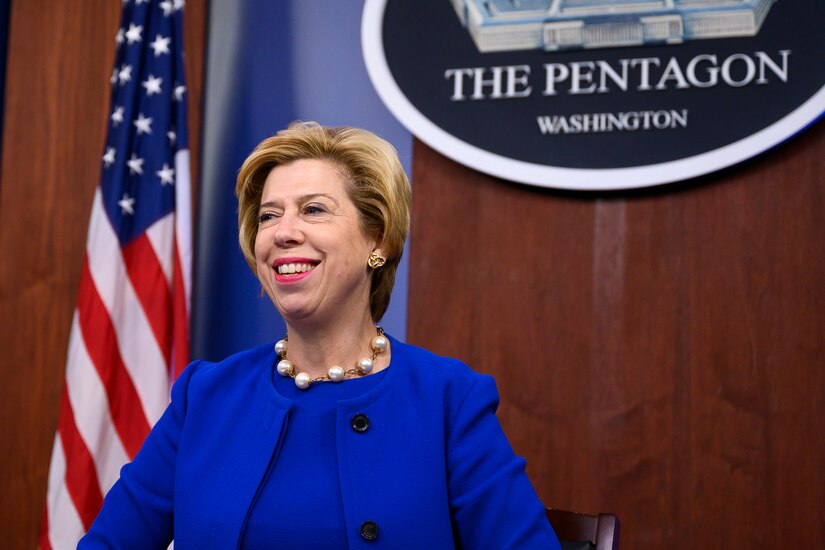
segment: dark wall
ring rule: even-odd
[[[5,84],[6,64],[8,37],[8,27],[10,7],[10,0],[0,0],[0,149],[2,146],[2,133],[3,111],[3,104]]]
[[[591,512],[616,511],[622,522],[622,548],[799,548],[819,546],[825,535],[825,283],[825,128],[821,122],[792,141],[738,167],[685,184],[613,195],[559,193],[510,183],[467,170],[416,141],[414,149],[414,189],[408,341],[457,357],[496,377],[502,400],[498,415],[517,452],[528,459],[528,472],[540,496],[548,506]]]
[[[63,384],[69,329],[75,303],[93,193],[98,182],[109,105],[109,79],[114,59],[114,39],[120,19],[120,3],[107,0],[25,0],[12,4],[8,50],[0,198],[0,382],[0,432],[4,443],[0,447],[0,539],[7,548],[35,548],[45,500],[49,461],[56,428],[60,392]],[[186,1],[186,44],[192,159],[198,158],[204,39],[205,0]]]

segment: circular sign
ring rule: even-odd
[[[362,23],[362,42],[367,71],[385,105],[412,133],[440,153],[477,170],[509,180],[546,187],[585,190],[604,190],[642,187],[683,180],[730,166],[771,148],[813,123],[825,109],[825,49],[821,35],[825,4],[819,0],[706,0],[702,2],[611,0],[366,0]]]

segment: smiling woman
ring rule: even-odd
[[[262,142],[245,161],[239,174],[236,192],[239,198],[239,231],[241,248],[252,271],[258,271],[255,249],[259,226],[260,207],[267,202],[262,197],[271,169],[300,160],[327,161],[329,170],[326,175],[337,172],[337,178],[349,201],[357,209],[359,222],[365,232],[380,239],[387,263],[382,270],[375,272],[371,282],[370,309],[374,319],[380,319],[386,310],[409,226],[411,198],[409,184],[394,149],[389,143],[366,131],[350,128],[331,130],[312,123],[299,123]]]
[[[304,334],[297,326],[306,327],[300,320],[310,318],[310,328],[327,323],[332,316],[342,314],[349,333],[371,334],[374,330],[369,305],[370,278],[366,261],[371,253],[382,255],[378,235],[371,235],[363,228],[357,209],[347,195],[341,170],[327,160],[301,159],[272,169],[266,179],[262,194],[254,252],[259,280],[293,333],[293,347],[298,348],[295,333]]]
[[[474,373],[466,365],[399,342],[375,324],[385,312],[409,226],[411,189],[393,147],[371,133],[353,128],[326,128],[313,123],[297,123],[261,143],[242,165],[237,182],[240,245],[252,270],[285,321],[288,333],[276,343],[243,352],[216,364],[195,362],[186,369],[173,389],[172,403],[133,463],[124,469],[82,547],[130,545],[142,548],[164,548],[173,537],[180,547],[333,549],[370,547],[399,549],[558,548],[558,543],[524,470],[524,461],[513,453],[495,416],[498,399],[493,378]]]

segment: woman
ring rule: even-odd
[[[448,549],[558,548],[558,543],[524,471],[524,461],[513,454],[494,414],[498,399],[492,378],[476,374],[461,363],[397,341],[375,326],[386,310],[409,225],[410,187],[393,147],[366,130],[325,128],[313,123],[298,123],[262,142],[243,164],[237,180],[240,242],[247,261],[285,321],[288,333],[281,341],[237,354],[219,363],[193,362],[172,388],[172,402],[132,464],[126,466],[81,547],[108,546],[163,549],[174,536],[176,548],[286,548],[309,549],[372,548]]]

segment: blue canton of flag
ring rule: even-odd
[[[175,152],[188,146],[184,95],[186,91],[180,37],[182,33],[181,0],[165,1],[158,4],[137,0],[124,6],[121,26],[116,38],[118,45],[115,65],[111,78],[112,90],[112,107],[101,184],[104,205],[122,245],[127,244],[159,219],[173,211],[175,206]]]

